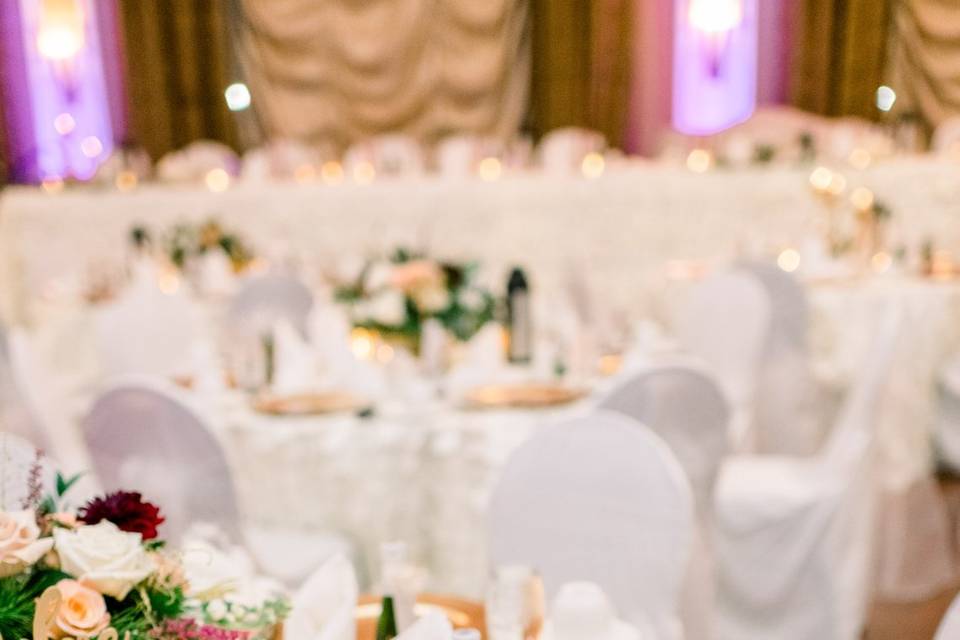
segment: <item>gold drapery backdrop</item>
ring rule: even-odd
[[[237,146],[237,126],[224,101],[223,92],[231,79],[228,3],[218,0],[118,0],[125,49],[127,94],[130,104],[130,137],[146,148],[153,158],[202,138],[219,140]]]
[[[803,0],[795,5],[795,14],[792,21],[795,26],[791,89],[791,101],[801,109],[829,116],[855,115],[873,119],[879,115],[875,105],[876,88],[883,82],[889,29],[889,0]]]
[[[529,71],[528,2],[524,0],[305,0],[240,0],[243,17],[239,32],[240,57],[266,137],[294,138],[342,149],[353,142],[386,131],[401,131],[428,143],[451,133],[471,132],[507,139],[519,128],[526,109]]]
[[[889,73],[889,82],[896,90],[898,97],[897,112],[912,111],[917,113],[930,129],[949,118],[960,116],[960,4],[955,0],[898,0],[894,7],[894,22],[895,36],[892,43],[892,52]]]
[[[625,132],[632,76],[633,26],[634,0],[531,0],[533,57],[529,127],[536,137],[553,129],[566,126],[580,126],[603,132],[611,145],[621,146]]]

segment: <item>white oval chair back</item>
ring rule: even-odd
[[[308,319],[313,305],[313,297],[308,287],[295,277],[281,274],[269,274],[254,277],[245,282],[229,303],[228,314],[228,322],[234,327],[246,332],[261,335],[271,332],[276,324],[283,321],[288,322],[303,335],[307,334]]]
[[[490,510],[490,551],[494,565],[522,564],[535,568],[542,575],[548,598],[552,598],[563,584],[584,580],[597,583],[607,593],[619,614],[630,623],[656,630],[657,638],[674,639],[682,636],[677,614],[679,592],[686,569],[692,536],[693,520],[692,496],[682,469],[665,443],[650,430],[628,417],[612,412],[604,411],[542,429],[511,456],[493,493]]]

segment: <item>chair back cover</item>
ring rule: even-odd
[[[55,486],[56,469],[53,463],[43,452],[30,442],[12,433],[0,431],[0,511],[16,511],[37,507],[44,496],[52,492]]]
[[[744,273],[731,270],[716,274],[695,285],[688,295],[677,319],[676,333],[682,347],[705,361],[726,393],[734,411],[752,411],[760,362],[770,328],[771,306],[769,296],[756,279]]]
[[[197,347],[203,334],[198,310],[184,293],[166,294],[154,283],[144,279],[135,282],[120,298],[95,312],[95,340],[102,370],[107,376],[138,375],[150,375],[169,377],[187,373],[192,368]]]
[[[931,149],[935,152],[943,154],[949,152],[953,153],[960,143],[960,117],[953,117],[945,120],[935,130],[931,143]]]
[[[623,382],[601,401],[600,407],[622,413],[649,427],[667,443],[686,473],[699,509],[703,511],[709,510],[715,481],[722,461],[728,450],[727,428],[730,417],[728,405],[717,383],[704,372],[688,365],[677,364],[654,367],[640,372]]]
[[[934,640],[955,640],[960,637],[960,596],[957,596],[953,601],[945,616],[942,620],[939,626]]]
[[[748,262],[738,265],[739,269],[757,279],[768,295],[771,303],[771,322],[760,365],[755,403],[754,425],[756,430],[756,452],[763,454],[798,455],[814,455],[823,444],[823,427],[817,419],[818,401],[816,387],[809,364],[807,345],[807,328],[809,324],[809,306],[805,290],[796,278],[773,264],[764,262]]]
[[[538,149],[540,161],[543,169],[549,173],[562,175],[580,171],[581,162],[587,154],[594,152],[599,153],[604,151],[606,144],[603,134],[587,129],[572,127],[566,127],[550,131],[541,141]]]
[[[295,277],[282,274],[268,274],[250,278],[230,300],[228,312],[229,321],[234,327],[259,336],[268,334],[279,321],[287,321],[303,335],[307,335],[308,320],[313,304],[313,297],[308,287]]]
[[[203,522],[215,524],[236,542],[240,540],[238,508],[231,475],[224,452],[204,421],[179,398],[176,389],[154,381],[132,379],[120,383],[99,397],[83,423],[83,431],[101,486],[107,491],[140,491],[145,499],[157,503],[165,517],[164,537],[177,542],[192,525]]]
[[[21,380],[14,362],[9,332],[0,324],[0,431],[29,441],[33,446],[47,450],[51,444],[39,421],[38,417],[25,396]]]
[[[620,615],[633,624],[655,628],[660,639],[680,638],[677,616],[679,589],[685,573],[692,536],[693,514],[691,490],[677,461],[665,443],[648,428],[623,415],[607,411],[600,412],[545,428],[513,453],[492,496],[489,519],[491,559],[495,565],[524,564],[540,572],[551,600],[564,583],[587,580],[597,583],[608,594]]]

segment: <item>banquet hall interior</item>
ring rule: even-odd
[[[960,14],[960,5],[944,0],[0,0],[0,638],[326,640],[960,640]]]

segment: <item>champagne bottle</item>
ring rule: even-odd
[[[507,319],[508,341],[508,360],[512,363],[529,363],[532,358],[532,325],[529,290],[526,278],[522,269],[516,267],[511,271],[507,286]]]
[[[393,597],[389,595],[385,595],[382,600],[382,609],[378,621],[376,635],[376,640],[391,640],[397,636],[398,632],[395,618]]]

